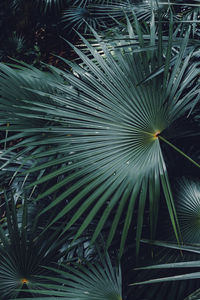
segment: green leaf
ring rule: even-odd
[[[40,284],[40,290],[36,291],[38,295],[49,295],[48,299],[76,299],[95,300],[99,299],[114,300],[118,300],[122,299],[122,290],[121,273],[120,268],[113,267],[108,254],[106,256],[101,258],[101,262],[93,264],[88,264],[85,266],[77,265],[69,266],[63,265],[61,269],[47,267],[47,269],[54,272],[55,276],[42,276],[41,278],[47,279],[50,282],[46,284]],[[51,297],[50,296],[57,296],[57,298]],[[21,298],[25,300],[27,298]]]
[[[181,56],[175,55],[171,64],[171,53],[166,54],[164,47],[159,47],[159,51],[163,51],[162,55],[165,66],[160,68],[160,73],[148,80],[144,81],[152,72],[155,66],[160,64],[161,53],[155,48],[153,57],[149,51],[136,53],[134,51],[126,52],[122,49],[112,49],[95,34],[102,50],[101,54],[85,39],[81,37],[87,48],[88,54],[75,47],[71,46],[83,62],[80,66],[70,62],[71,72],[60,71],[50,67],[51,72],[47,73],[25,66],[14,69],[2,65],[0,84],[2,99],[0,104],[2,124],[10,123],[9,132],[21,132],[23,150],[17,154],[24,153],[25,157],[21,163],[33,158],[35,164],[24,173],[28,175],[34,175],[37,179],[31,182],[29,187],[38,189],[39,193],[37,200],[46,199],[53,194],[52,201],[46,205],[40,215],[44,215],[60,204],[60,212],[54,217],[45,230],[67,215],[72,215],[63,228],[63,234],[75,224],[84,219],[75,236],[76,239],[88,228],[93,220],[98,220],[94,229],[93,242],[109,223],[110,230],[105,244],[109,247],[118,229],[122,225],[120,247],[120,255],[122,255],[128,233],[137,218],[136,244],[138,252],[143,223],[143,216],[148,196],[150,192],[150,220],[152,233],[156,228],[160,187],[164,193],[177,241],[181,240],[174,202],[167,173],[166,165],[160,144],[163,131],[172,128],[172,124],[190,110],[199,88],[199,82],[195,80],[197,66],[187,66],[192,58],[184,49],[187,43],[188,33],[177,50]],[[141,25],[135,16],[135,26],[137,45],[141,49],[147,43]],[[156,44],[156,36],[153,18],[152,22],[149,46]],[[172,51],[172,32],[168,44],[168,52]],[[174,24],[170,23],[171,32]],[[132,36],[133,32],[129,27],[129,31]],[[7,130],[6,126],[1,129]],[[43,188],[44,183],[47,188]]]

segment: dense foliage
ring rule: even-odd
[[[200,70],[199,33],[200,1],[186,3],[182,1],[132,0],[39,0],[35,1],[11,0],[0,2],[1,29],[0,70],[0,202],[0,299],[40,299],[119,300],[124,299],[147,300],[197,300],[200,296],[199,284],[200,224],[200,195],[199,172],[200,164],[199,131]]]

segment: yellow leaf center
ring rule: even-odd
[[[153,135],[154,139],[158,139],[158,137],[160,133],[159,129],[158,131],[156,131]]]
[[[29,282],[26,278],[22,278],[24,279],[21,279],[21,283],[23,284],[27,284]]]

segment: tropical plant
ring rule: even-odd
[[[79,237],[98,213],[102,213],[91,241],[95,241],[114,209],[118,207],[112,222],[107,241],[107,248],[111,243],[122,215],[124,219],[120,249],[120,255],[122,254],[127,234],[131,223],[133,210],[138,197],[138,215],[136,236],[138,253],[143,221],[143,216],[147,194],[149,191],[151,233],[155,233],[160,188],[160,184],[163,190],[174,228],[178,240],[178,225],[164,158],[159,142],[165,142],[198,166],[195,162],[164,138],[163,132],[177,120],[190,112],[197,100],[198,82],[193,86],[197,73],[197,64],[188,65],[193,54],[185,54],[188,37],[187,34],[180,47],[179,53],[175,55],[171,64],[171,52],[172,42],[169,40],[165,61],[164,76],[162,68],[159,72],[163,75],[150,75],[154,67],[163,61],[163,54],[146,50],[145,53],[127,53],[122,50],[110,50],[102,43],[102,48],[106,58],[102,58],[86,40],[82,38],[97,63],[93,62],[78,49],[74,49],[83,61],[83,67],[69,62],[75,74],[64,72],[51,68],[55,75],[49,81],[47,75],[38,73],[37,78],[39,84],[39,76],[45,77],[45,81],[49,91],[39,90],[33,86],[31,77],[27,78],[25,84],[23,71],[12,70],[2,65],[1,87],[3,100],[1,106],[3,112],[6,105],[8,112],[6,116],[2,113],[2,119],[5,124],[11,123],[8,130],[20,132],[17,136],[24,139],[18,146],[22,146],[27,154],[27,159],[34,158],[36,166],[28,171],[28,173],[39,171],[45,174],[30,186],[34,186],[54,179],[54,184],[44,192],[39,195],[37,199],[43,198],[53,193],[57,193],[55,200],[43,210],[43,214],[62,201],[68,198],[67,203],[52,223],[58,220],[73,209],[77,208],[73,218],[66,224],[63,233],[69,229],[81,216],[85,216],[85,220],[75,237]],[[15,84],[23,80],[22,91],[31,95],[25,97],[20,93],[19,99],[14,98],[10,88],[14,78]],[[136,31],[140,37],[139,45],[142,49],[144,43],[139,26]],[[29,147],[41,146],[44,152],[34,153]],[[150,42],[155,44],[156,36],[152,36]],[[26,127],[31,117],[32,123],[31,128]],[[45,175],[46,169],[52,170]],[[125,207],[128,211],[124,218]],[[149,80],[141,83],[148,76]],[[16,139],[15,135],[9,139]],[[41,165],[41,158],[45,161]],[[38,100],[45,96],[43,101]],[[76,207],[82,203],[81,208]]]
[[[173,281],[171,282],[181,281],[177,284],[174,284],[173,291],[171,294],[172,299],[183,299],[183,296],[192,292],[191,296],[189,296],[185,299],[198,299],[199,289],[195,291],[199,286],[198,282],[199,274],[196,270],[199,266],[199,256],[200,252],[199,245],[200,240],[199,237],[199,224],[198,220],[199,216],[199,181],[197,180],[183,178],[176,183],[176,200],[177,214],[184,245],[178,245],[171,242],[150,242],[154,244],[152,245],[165,247],[166,250],[160,259],[155,260],[155,265],[147,267],[141,268],[145,270],[162,270],[162,272],[157,272],[146,274],[146,279],[153,276],[158,278],[156,279],[147,279],[142,283],[159,283],[147,291],[154,290],[161,291],[164,293],[165,282]],[[174,251],[168,249],[176,249],[176,254],[172,254]],[[140,275],[137,280],[145,277]],[[170,273],[164,276],[165,271]],[[190,280],[189,284],[184,280]],[[190,268],[190,273],[188,273],[188,268]],[[162,290],[159,284],[162,284]],[[182,295],[182,290],[185,293]]]
[[[184,178],[178,182],[179,186],[179,193],[177,193],[177,199],[176,203],[177,209],[177,213],[182,234],[183,239],[185,243],[200,243],[199,228],[199,223],[200,211],[199,206],[200,196],[199,181],[197,180]]]
[[[89,29],[88,25],[92,26],[93,29],[106,29],[116,24],[116,20],[125,19],[125,14],[129,15],[130,18],[133,14],[133,10],[135,7],[135,5],[126,0],[122,1],[118,0],[104,1],[94,0],[96,1],[89,1],[86,3],[84,2],[78,5],[74,5],[66,9],[63,13],[62,22],[66,28],[74,28],[83,32],[86,33]]]
[[[92,26],[93,29],[97,30],[106,31],[112,29],[117,25],[119,26],[122,21],[122,28],[125,24],[125,16],[127,16],[132,20],[136,14],[138,20],[143,19],[141,21],[150,20],[152,15],[152,11],[158,15],[162,11],[164,7],[168,8],[169,6],[165,4],[162,4],[163,0],[159,2],[148,0],[150,1],[126,0],[95,0],[91,1],[76,1],[72,3],[73,4],[63,11],[62,23],[64,24],[64,27],[70,29],[70,27],[80,31],[83,33],[90,31],[90,27],[88,25]]]
[[[42,203],[33,203],[32,199],[23,195],[16,201],[9,193],[1,197],[5,211],[4,216],[1,220],[0,231],[0,238],[1,242],[0,249],[0,256],[1,260],[0,269],[0,283],[1,299],[21,298],[26,295],[25,291],[29,291],[33,298],[37,296],[37,290],[42,290],[41,293],[45,294],[44,289],[46,289],[46,294],[49,295],[49,286],[53,284],[52,276],[57,277],[56,271],[60,274],[59,263],[63,263],[66,269],[66,265],[74,264],[74,271],[76,274],[77,265],[85,266],[85,260],[89,265],[90,261],[96,262],[101,257],[95,248],[89,246],[90,234],[83,236],[73,244],[73,237],[77,229],[74,227],[68,234],[61,238],[60,235],[62,227],[62,223],[58,223],[45,233],[43,230],[48,224],[48,218],[52,218],[52,213],[44,218],[38,218],[38,210],[41,210]],[[107,259],[107,270],[113,274],[109,257]],[[61,281],[56,281],[61,283],[59,290],[63,285],[62,278]],[[100,264],[106,268],[105,261]],[[115,280],[114,277],[109,280]],[[75,266],[75,262],[79,263]]]
[[[0,269],[0,285],[1,299],[9,299],[13,297],[18,298],[21,289],[25,287],[32,289],[39,289],[38,283],[42,281],[41,278],[38,282],[34,276],[36,275],[49,274],[42,266],[48,266],[58,261],[64,254],[60,251],[60,245],[65,242],[58,239],[58,229],[54,228],[54,232],[49,235],[39,235],[41,229],[37,226],[31,228],[28,220],[27,207],[27,201],[25,197],[22,206],[22,214],[21,218],[18,218],[15,204],[13,198],[8,198],[6,194],[4,198],[5,204],[5,221],[1,224],[0,231],[0,240],[1,238],[0,253],[1,260]]]
[[[49,297],[37,297],[37,299],[83,299],[87,300],[88,299],[95,300],[99,299],[114,300],[118,300],[122,299],[122,285],[121,272],[119,267],[113,267],[110,259],[107,253],[106,256],[103,257],[99,254],[100,262],[93,263],[87,264],[84,266],[80,264],[74,264],[70,266],[65,265],[61,265],[61,269],[47,267],[47,270],[54,271],[54,276],[40,276],[37,278],[47,279],[49,283],[40,284],[41,289],[38,292],[38,294],[45,295]],[[24,300],[29,298],[23,298]]]
[[[138,272],[130,282],[161,283],[157,289],[153,287],[143,293],[140,288],[134,290],[135,299],[145,298],[159,300],[165,296],[174,300],[186,297],[185,283],[176,286],[175,279],[181,279],[181,273],[166,273],[160,276],[156,270],[168,270],[176,272],[177,268],[184,268],[182,279],[199,278],[199,272],[187,273],[187,267],[197,267],[196,259],[185,255],[183,260],[180,250],[198,254],[198,245],[184,243],[198,242],[199,215],[198,206],[198,190],[199,152],[197,142],[199,133],[199,47],[197,18],[190,14],[183,2],[157,1],[73,1],[40,1],[36,2],[45,20],[39,22],[40,26],[49,18],[54,18],[54,7],[58,19],[62,9],[68,8],[66,18],[69,28],[73,26],[83,33],[90,29],[90,42],[79,33],[76,39],[85,45],[83,49],[68,43],[77,63],[60,57],[64,65],[63,70],[43,64],[42,71],[25,63],[17,61],[10,65],[0,64],[0,124],[1,134],[0,149],[1,209],[0,254],[2,258],[0,264],[2,297],[6,299],[28,297],[47,299],[93,299],[102,298],[110,300],[122,298],[121,285],[121,275],[118,267],[113,267],[113,259],[106,254],[99,259],[94,244],[102,245],[100,237],[106,240],[103,247],[127,265],[127,270],[122,262],[122,272],[129,272],[128,268],[136,263],[132,253],[137,253],[137,260],[143,261],[143,266],[150,255],[156,256],[155,246],[163,245],[177,250],[154,262],[160,265],[147,267],[148,277]],[[166,210],[173,232],[172,242],[154,243],[153,239],[163,237],[162,218],[166,220],[166,214],[161,211]],[[153,246],[147,252],[140,244],[142,235],[150,239]],[[194,292],[198,287],[196,283],[187,290],[195,300],[200,292]],[[167,291],[170,279],[174,281],[167,296]],[[179,181],[174,177],[178,173],[185,177]],[[178,163],[182,165],[179,171],[174,172]],[[98,34],[94,29],[105,29]],[[26,5],[29,12],[32,2]],[[159,279],[151,280],[152,276]]]
[[[27,50],[25,43],[25,40],[23,36],[15,34],[17,33],[15,31],[6,41],[4,47],[2,48],[2,52],[1,57],[2,59],[6,59],[3,57],[9,57],[7,56],[18,58],[18,59],[22,57]]]
[[[156,245],[173,249],[177,249],[179,251],[188,252],[196,255],[192,257],[187,262],[184,258],[182,261],[169,263],[157,264],[140,268],[140,270],[157,270],[162,269],[162,275],[165,270],[174,270],[179,274],[163,277],[160,273],[160,277],[155,279],[150,279],[139,283],[135,283],[132,285],[145,284],[158,284],[160,283],[181,281],[179,288],[182,291],[183,287],[187,287],[185,290],[185,296],[184,300],[195,299],[197,300],[199,295],[199,286],[198,282],[200,274],[198,270],[199,266],[199,253],[200,255],[199,245],[185,245],[179,246],[181,245],[174,244],[167,242],[154,242],[154,245]],[[187,282],[188,280],[193,283],[193,293],[189,295],[191,292],[187,288],[191,289],[191,283],[190,288]],[[184,299],[179,297],[181,296],[175,289],[173,294],[177,297],[172,299]],[[188,269],[191,270],[188,274]]]

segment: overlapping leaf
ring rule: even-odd
[[[200,217],[200,196],[199,183],[197,180],[193,180],[184,178],[179,183],[179,192],[177,192],[177,213],[179,221],[183,239],[185,243],[199,243],[200,241],[199,231]]]
[[[170,263],[166,263],[149,266],[141,268],[139,269],[150,270],[173,270],[177,272],[179,271],[178,275],[163,277],[161,277],[154,279],[147,280],[139,283],[135,283],[132,285],[145,284],[151,284],[158,283],[173,282],[175,285],[177,281],[183,281],[181,286],[179,285],[182,290],[185,286],[185,280],[196,280],[200,278],[200,273],[198,269],[200,265],[199,258],[197,255],[196,259],[192,259],[188,261],[174,262]],[[194,244],[188,245],[184,245],[180,246],[172,243],[164,242],[154,242],[154,245],[164,246],[165,247],[179,250],[197,254],[198,252],[198,256],[200,253],[199,246]],[[185,300],[194,299],[198,300],[199,290],[198,290],[194,292],[193,292],[190,296],[186,297]],[[174,285],[174,289],[176,289],[176,293],[179,300],[179,293],[177,293],[177,287],[175,286]],[[196,285],[194,282],[194,286],[196,286],[198,286],[196,281]],[[160,289],[161,291],[162,293],[162,289]],[[196,287],[195,288],[196,289],[198,288]],[[191,288],[191,283],[190,286]]]
[[[122,283],[121,272],[120,268],[113,267],[108,254],[104,257],[101,263],[89,264],[85,266],[78,265],[68,266],[63,266],[59,269],[53,268],[46,268],[54,271],[55,277],[41,277],[49,280],[49,284],[40,284],[41,289],[38,291],[38,295],[37,299],[74,299],[97,300],[101,299],[110,300],[122,300]],[[41,294],[49,297],[40,297]],[[28,299],[26,298],[22,298],[23,300]]]
[[[191,273],[198,270],[192,267],[192,263],[196,265],[199,260],[199,251],[197,246],[193,254],[192,250],[192,246],[185,247],[187,251],[184,251],[184,247],[181,247],[176,244],[171,243],[157,242],[152,242],[154,246],[150,245],[145,245],[141,252],[141,258],[143,253],[145,253],[145,257],[141,259],[139,265],[146,266],[151,265],[151,267],[140,270],[140,268],[133,270],[135,268],[133,264],[132,271],[128,272],[129,280],[129,286],[127,290],[130,296],[134,295],[135,299],[139,300],[141,299],[158,300],[162,298],[162,297],[167,300],[183,300],[186,295],[188,295],[197,289],[199,285],[198,279],[194,280],[162,281],[144,285],[130,285],[130,283],[135,282],[137,283],[146,281],[147,282],[154,278],[174,277],[173,276],[185,274],[189,272]],[[191,262],[191,268],[187,270],[187,265],[190,260]],[[167,244],[167,247],[157,247],[159,246],[163,246]],[[161,268],[155,268],[159,264]],[[173,266],[177,265],[177,268],[173,267]]]
[[[140,84],[151,72],[154,66],[160,65],[150,49],[143,53],[125,52],[119,49],[110,51],[104,44],[100,42],[104,55],[100,55],[87,41],[83,39],[94,59],[92,60],[78,49],[74,48],[83,62],[83,67],[69,62],[75,73],[61,71],[51,68],[56,75],[50,78],[46,77],[46,83],[48,87],[48,93],[37,87],[34,81],[45,76],[34,71],[29,78],[23,81],[23,72],[16,71],[2,65],[2,72],[0,84],[2,89],[1,112],[7,111],[7,115],[1,114],[4,124],[10,122],[9,130],[19,132],[24,139],[21,145],[30,157],[34,158],[36,166],[27,173],[45,170],[44,175],[31,185],[43,186],[44,181],[52,185],[39,195],[38,199],[44,198],[52,193],[57,192],[55,200],[43,210],[42,214],[60,203],[64,203],[63,208],[52,223],[73,211],[75,215],[66,222],[63,232],[70,228],[82,216],[85,220],[74,238],[81,235],[95,217],[99,220],[92,240],[96,239],[106,224],[109,224],[110,229],[107,240],[107,247],[111,244],[119,224],[123,220],[120,249],[122,253],[127,235],[133,220],[134,207],[137,207],[137,228],[136,235],[138,252],[143,223],[143,215],[147,198],[150,202],[150,217],[152,231],[155,231],[158,207],[158,202],[161,184],[164,193],[172,222],[178,239],[176,215],[165,163],[160,145],[160,138],[165,130],[190,109],[193,101],[198,92],[198,83],[192,86],[198,73],[196,65],[189,65],[191,54],[185,56],[184,51],[187,40],[187,34],[183,41],[179,54],[172,66],[170,62],[172,45],[172,34],[169,39],[164,76],[153,76],[147,82]],[[143,48],[143,37],[136,22],[138,29],[139,46]],[[30,147],[40,147],[39,151],[30,156],[33,152]],[[151,46],[155,43],[152,32],[151,39]],[[16,88],[20,81],[22,88]],[[41,158],[47,162],[41,164]],[[14,82],[15,88],[11,88]],[[7,126],[1,129],[6,130]]]
[[[100,28],[106,29],[116,24],[116,22],[112,19],[118,19],[116,20],[124,19],[125,13],[132,17],[132,12],[135,7],[136,6],[132,4],[126,0],[122,1],[118,0],[104,1],[100,1],[96,0],[94,1],[90,1],[82,3],[82,5],[73,5],[67,9],[63,13],[62,22],[66,28],[71,28],[73,27],[84,32],[88,32],[88,24],[95,29]]]
[[[42,283],[40,279],[38,282],[34,275],[46,275],[49,273],[41,266],[44,265],[49,266],[53,263],[57,262],[64,255],[60,250],[61,245],[65,242],[61,239],[58,240],[59,228],[55,229],[51,235],[41,237],[37,236],[40,231],[37,227],[33,228],[28,219],[27,208],[27,202],[25,199],[22,208],[22,215],[19,219],[13,198],[8,198],[5,194],[5,221],[0,227],[0,238],[1,242],[0,249],[0,287],[1,299],[9,299],[12,297],[18,298],[21,289],[27,287],[27,288],[36,290],[39,288],[38,283]]]
[[[73,27],[82,32],[87,32],[89,29],[88,24],[94,28],[92,29],[108,29],[113,28],[121,21],[125,21],[125,15],[129,16],[132,20],[135,13],[140,21],[141,18],[143,21],[151,19],[153,9],[156,13],[163,7],[162,2],[158,2],[153,0],[145,1],[141,1],[135,0],[131,1],[127,0],[95,0],[91,1],[89,0],[87,1],[74,1],[71,6],[64,10],[63,13],[62,22],[66,28],[71,28]],[[164,7],[168,7],[168,5],[164,5]]]

